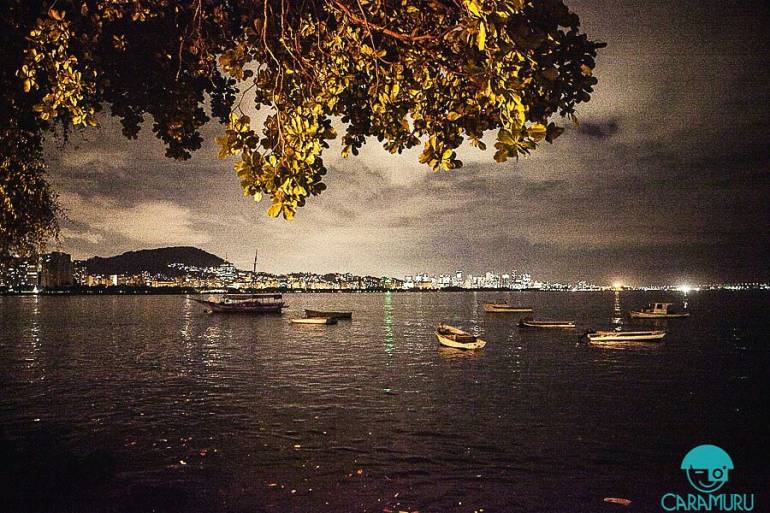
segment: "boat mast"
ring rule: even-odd
[[[256,285],[257,278],[256,271],[257,267],[258,253],[258,249],[256,249],[255,252],[255,256],[253,265],[252,278],[252,283]]]

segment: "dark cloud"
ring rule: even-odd
[[[578,132],[589,137],[603,139],[611,137],[617,133],[619,129],[618,121],[614,119],[606,122],[584,122],[579,125]]]

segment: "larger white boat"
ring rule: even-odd
[[[646,306],[638,311],[631,311],[629,315],[633,318],[650,318],[654,319],[665,318],[685,318],[689,316],[689,313],[685,312],[679,312],[672,309],[671,307],[674,303],[662,303],[658,302]]]
[[[207,300],[192,298],[191,299],[208,307],[210,313],[254,313],[259,314],[276,313],[280,313],[285,306],[281,294],[225,294],[214,300]]]

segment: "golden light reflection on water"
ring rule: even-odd
[[[204,342],[201,348],[201,363],[208,368],[216,366],[224,359],[224,355],[220,346],[223,336],[223,330],[218,326],[210,326],[205,331],[202,336]],[[227,335],[227,330],[224,330],[224,334]]]
[[[612,323],[618,325],[622,324],[622,315],[621,294],[619,290],[614,291],[614,297],[613,312]]]
[[[591,350],[612,350],[635,351],[653,351],[660,350],[665,344],[665,342],[625,341],[617,341],[613,342],[605,342],[601,344],[589,344]]]
[[[188,297],[186,297],[183,306],[183,318],[182,327],[180,331],[181,336],[185,342],[190,342],[192,338],[192,330],[193,308],[194,302]]]
[[[392,358],[394,351],[393,318],[392,294],[388,290],[384,295],[384,318],[385,340],[385,351],[388,356]]]
[[[40,323],[40,315],[41,311],[40,302],[40,297],[36,295],[28,299],[33,304],[30,310],[28,338],[29,336],[29,344],[24,354],[20,355],[26,369],[30,372],[29,383],[39,380],[45,379],[44,370],[39,364],[39,358],[42,348],[42,331]],[[33,374],[39,370],[39,375]]]

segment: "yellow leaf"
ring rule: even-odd
[[[465,4],[469,11],[476,16],[479,17],[481,16],[481,11],[480,13],[479,7],[476,3],[475,0],[466,0]]]
[[[485,46],[486,36],[486,30],[485,23],[481,20],[479,27],[479,31],[477,37],[477,45],[479,50],[484,50]]]
[[[535,123],[527,129],[527,134],[531,137],[537,141],[542,140],[546,135],[547,131],[547,127],[544,125],[539,123]]]
[[[271,217],[277,217],[281,213],[282,207],[280,203],[273,203],[271,207],[268,209],[267,214]]]
[[[395,100],[400,90],[400,86],[398,83],[394,83],[391,89],[390,96],[390,100]]]

